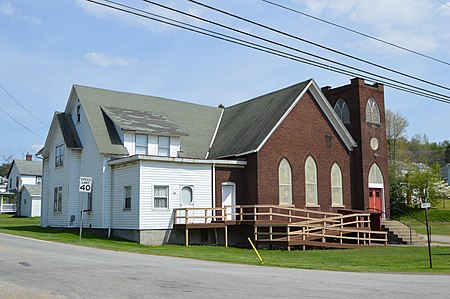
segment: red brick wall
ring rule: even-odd
[[[278,165],[284,157],[290,162],[292,170],[293,205],[299,208],[305,208],[305,187],[304,166],[306,158],[311,154],[317,164],[318,182],[318,194],[320,209],[326,211],[331,211],[331,183],[330,173],[333,163],[337,162],[341,169],[343,176],[344,204],[346,208],[351,208],[350,177],[350,157],[347,149],[340,139],[335,131],[313,99],[311,94],[307,92],[280,125],[258,153],[257,180],[258,184],[257,195],[259,204],[279,204],[278,183]],[[326,137],[331,135],[331,147],[327,147]]]
[[[364,80],[355,78],[351,80],[351,84],[333,89],[327,88],[322,89],[333,107],[338,98],[345,99],[350,109],[351,125],[347,127],[358,145],[352,154],[352,188],[353,208],[363,210],[369,208],[368,197],[368,177],[371,166],[375,163],[379,166],[382,172],[385,186],[384,193],[386,213],[389,214],[388,166],[387,165],[387,149],[385,133],[385,115],[384,92],[383,86],[378,84],[370,85],[365,84]],[[381,122],[381,125],[377,126],[366,123],[366,106],[367,102],[370,97],[374,98],[379,106]],[[370,141],[375,136],[379,142],[379,148],[376,152],[370,148]]]

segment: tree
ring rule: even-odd
[[[436,191],[435,185],[440,179],[440,168],[437,164],[432,167],[428,169],[420,169],[411,164],[405,177],[405,181],[407,188],[407,200],[409,205],[412,201],[415,203],[430,202],[435,203],[439,199],[438,195]]]
[[[386,111],[386,134],[388,150],[388,159],[391,164],[395,164],[396,162],[397,144],[399,139],[404,136],[407,127],[409,123],[407,119],[402,116],[397,112],[394,112],[388,109]]]

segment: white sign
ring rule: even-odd
[[[431,207],[431,204],[428,202],[424,202],[426,203],[421,203],[421,208],[423,209],[427,209]]]
[[[81,192],[86,192],[91,193],[92,187],[92,178],[90,177],[80,177],[80,181],[79,190]]]

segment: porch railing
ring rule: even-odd
[[[0,204],[0,213],[13,213],[17,212],[16,208],[16,204]]]

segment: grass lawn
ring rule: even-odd
[[[353,249],[339,250],[333,249],[325,250],[321,249],[304,251],[260,250],[265,266],[271,266],[295,268],[363,272],[416,272],[450,274],[450,247],[432,247],[433,261],[433,269],[429,269],[428,252],[426,247],[392,246],[383,246],[375,248]],[[259,261],[252,249],[227,248],[219,246],[186,246],[168,245],[151,247],[141,245],[131,242],[101,238],[91,234],[84,233],[81,243],[78,239],[78,230],[71,230],[39,228],[39,218],[19,218],[6,215],[0,215],[0,232],[40,239],[111,250],[132,252],[144,254],[163,255],[213,261],[259,265]]]

